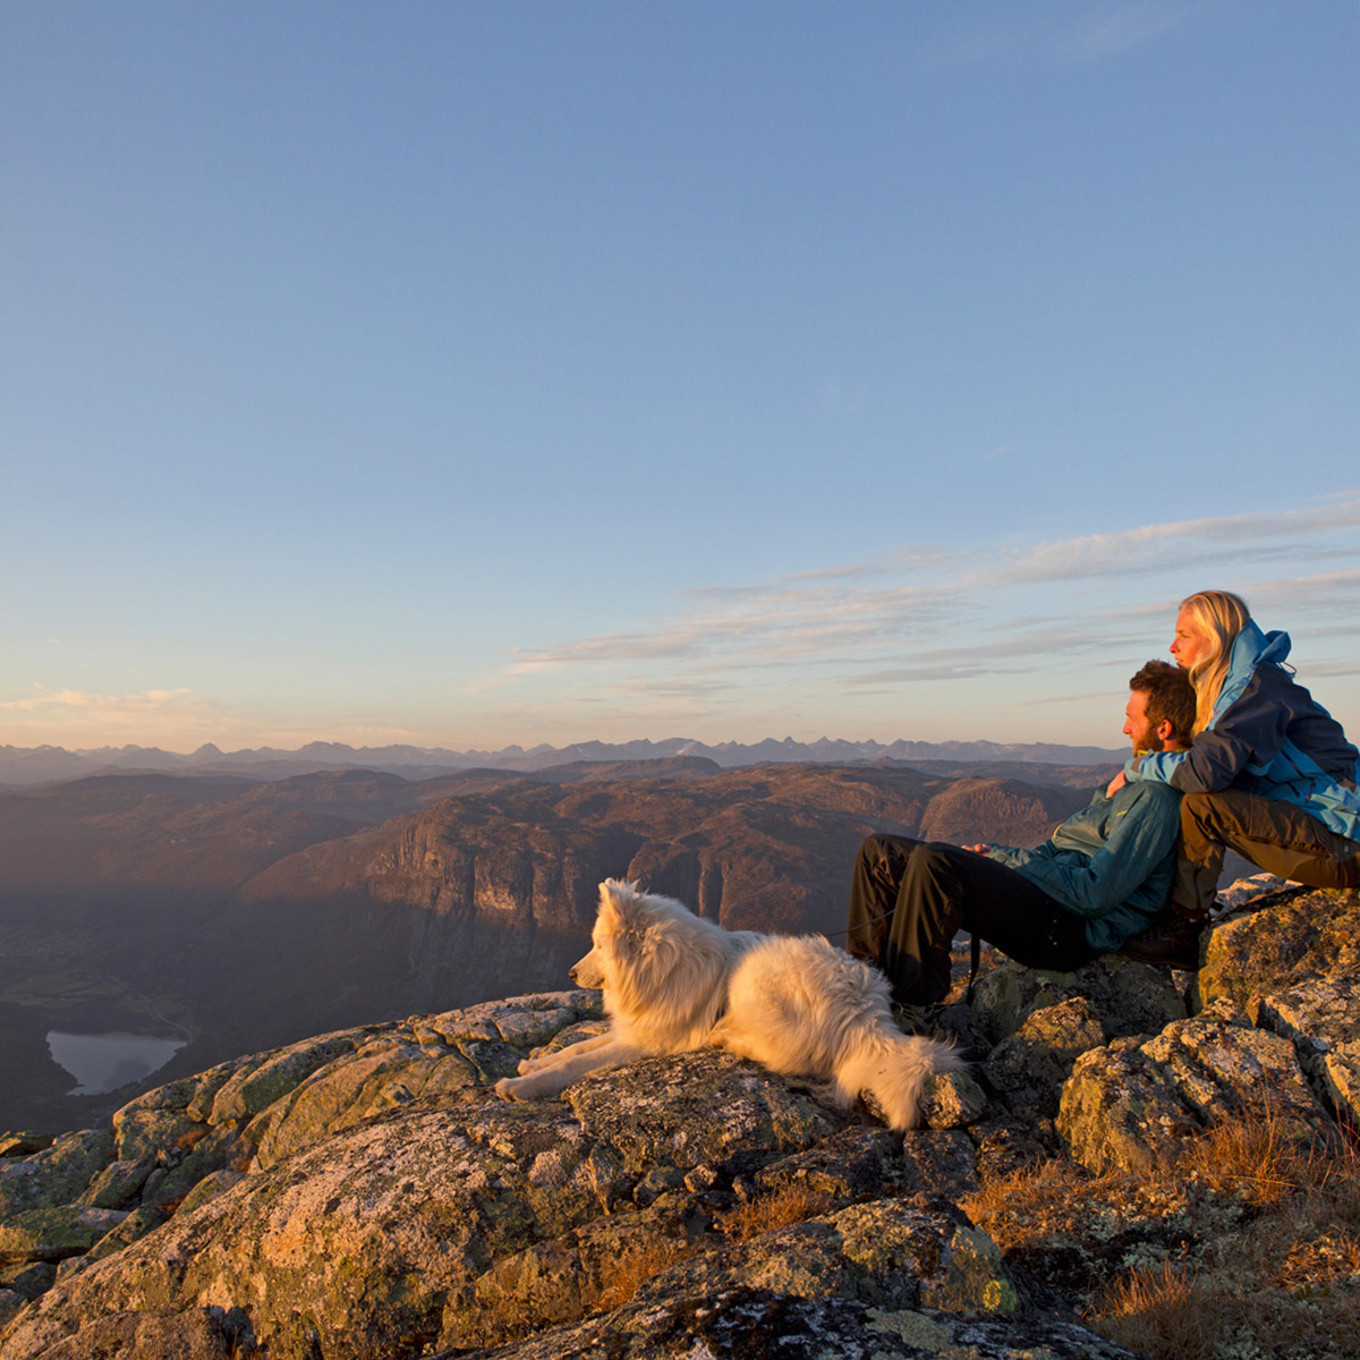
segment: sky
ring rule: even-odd
[[[1046,741],[1119,746],[1128,675],[1169,645],[1178,599],[1204,587],[1238,590],[1264,628],[1289,631],[1299,680],[1360,738],[1360,83],[1360,7],[1348,0],[955,0],[951,3],[544,3],[0,0],[0,745],[290,747],[314,740],[474,749],[649,738]]]

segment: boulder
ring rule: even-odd
[[[28,1156],[50,1146],[54,1141],[53,1135],[24,1130],[0,1131],[0,1158],[19,1157]]]
[[[603,1316],[489,1350],[441,1352],[430,1360],[557,1360],[567,1355],[582,1360],[695,1360],[719,1356],[779,1357],[783,1360],[936,1360],[947,1355],[976,1360],[1141,1360],[1135,1354],[1072,1323],[1050,1318],[987,1320],[906,1308],[894,1309],[840,1297],[807,1298],[779,1294],[734,1281],[719,1290],[646,1296]]]
[[[1079,1055],[1104,1045],[1109,1037],[1091,1002],[1084,996],[1073,996],[1058,1004],[1031,1010],[1014,1034],[1000,1041],[982,1067],[988,1084],[1015,1113],[1035,1112],[1051,1117],[1058,1113],[1061,1091]]]
[[[1325,1133],[1331,1123],[1308,1088],[1291,1042],[1253,1027],[1247,1014],[1225,999],[1197,1017],[1169,1024],[1157,1037],[1147,1040],[1124,1038],[1080,1056],[1062,1092],[1057,1128],[1075,1159],[1097,1173],[1111,1166],[1134,1170],[1174,1166],[1187,1141],[1217,1119],[1271,1115],[1286,1134],[1307,1140]]]
[[[1157,1033],[1167,1024],[1186,1015],[1185,1002],[1166,972],[1116,955],[1104,955],[1070,974],[1031,969],[1009,960],[981,975],[975,984],[973,1006],[975,1032],[990,1046],[1017,1032],[1031,1013],[1081,997],[1110,1037]]]
[[[1287,991],[1251,998],[1251,1014],[1257,1025],[1293,1042],[1303,1070],[1317,1093],[1335,1117],[1360,1127],[1360,987],[1351,976],[1316,979]]]
[[[84,1193],[91,1180],[101,1172],[113,1154],[114,1138],[109,1129],[73,1132],[58,1138],[48,1147],[27,1156],[7,1158],[0,1162],[0,1216],[7,1217],[31,1209],[52,1208],[71,1203]]]
[[[1198,1002],[1204,1007],[1225,996],[1247,1008],[1253,996],[1289,990],[1319,977],[1351,977],[1360,971],[1360,893],[1335,890],[1317,890],[1275,902],[1248,913],[1230,915],[1211,927],[1197,984]]]
[[[0,1264],[19,1262],[55,1262],[85,1253],[103,1236],[126,1217],[126,1212],[81,1205],[68,1205],[56,1207],[32,1209],[9,1216],[0,1227]]]

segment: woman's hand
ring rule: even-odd
[[[1105,796],[1110,799],[1121,789],[1126,785],[1127,781],[1125,771],[1121,769],[1115,777],[1111,780],[1106,789]]]
[[[992,847],[985,843],[978,843],[978,844],[963,846],[962,848],[973,853],[981,855],[987,855]]]

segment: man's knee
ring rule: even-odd
[[[952,856],[953,847],[927,842],[916,844],[907,858],[908,870],[914,874],[922,875],[934,881],[947,878],[952,882],[955,877]]]
[[[872,834],[862,840],[857,853],[857,861],[871,867],[889,857],[891,853],[891,838],[878,834]]]
[[[908,856],[902,881],[903,896],[916,901],[918,911],[935,921],[954,921],[961,912],[963,894],[954,866],[950,847],[927,843],[916,845]]]

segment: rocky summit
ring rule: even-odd
[[[1258,898],[1207,931],[1199,973],[1182,975],[1109,956],[1072,975],[1036,972],[990,956],[968,1000],[962,982],[934,1020],[971,1049],[973,1071],[934,1082],[924,1129],[895,1136],[866,1108],[837,1112],[815,1088],[713,1050],[648,1060],[581,1080],[554,1103],[504,1104],[490,1087],[533,1050],[574,1043],[603,1029],[598,993],[552,992],[337,1032],[222,1064],[137,1097],[101,1126],[56,1137],[0,1133],[0,1360],[228,1360],[413,1360],[417,1357],[904,1357],[1353,1356],[1360,1353],[1360,1206],[1337,1191],[1326,1214],[1302,1212],[1348,1163],[1347,1132],[1360,1117],[1359,894],[1316,892]],[[1266,1134],[1268,1155],[1317,1172],[1298,1194],[1265,1193],[1252,1166],[1232,1180],[1224,1134]],[[1288,1201],[1287,1246],[1268,1251],[1263,1234]],[[1195,1350],[1193,1325],[1204,1320],[1212,1334]]]

